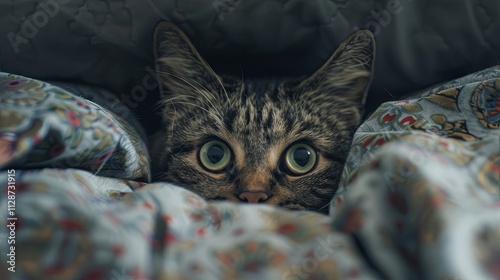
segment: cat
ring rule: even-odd
[[[216,74],[198,52],[185,34],[174,23],[160,22],[155,31],[154,39],[156,69],[164,98],[161,103],[163,124],[160,131],[154,138],[152,152],[152,169],[154,180],[174,183],[190,190],[209,200],[223,200],[246,203],[264,203],[292,210],[308,210],[327,213],[330,200],[336,192],[343,167],[349,151],[354,131],[362,121],[365,98],[372,79],[375,47],[374,35],[369,30],[360,30],[347,37],[323,66],[309,77],[282,79],[243,79],[238,76],[227,76]]]

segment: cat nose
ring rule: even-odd
[[[264,202],[268,199],[268,195],[262,192],[244,192],[239,195],[239,199],[243,202],[252,203],[260,203]]]

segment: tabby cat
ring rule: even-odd
[[[336,190],[355,130],[362,120],[364,100],[371,80],[374,60],[374,39],[371,32],[363,30],[358,31],[349,36],[322,67],[311,76],[303,79],[244,79],[237,77],[217,75],[197,51],[186,35],[173,23],[161,22],[155,32],[155,48],[156,68],[163,92],[162,113],[164,127],[155,137],[152,151],[154,181],[166,181],[175,183],[197,193],[207,199],[252,203],[263,203],[280,206],[288,209],[327,212],[329,203]]]

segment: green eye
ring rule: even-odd
[[[316,152],[311,146],[304,144],[294,144],[287,150],[285,156],[285,160],[284,158],[286,168],[294,175],[302,175],[307,173],[312,170],[315,166],[317,159]]]
[[[231,158],[231,153],[227,145],[220,141],[214,140],[215,141],[210,141],[204,144],[200,150],[199,156],[200,160],[204,167],[211,171],[216,172],[221,171],[229,165]]]

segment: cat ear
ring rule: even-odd
[[[344,105],[349,106],[355,105],[361,112],[363,107],[369,87],[371,83],[375,52],[375,42],[373,34],[368,30],[359,30],[350,35],[344,40],[333,54],[323,66],[311,76],[298,84],[300,91],[312,94],[328,94],[331,98],[329,99],[344,103]]]
[[[174,24],[169,22],[160,22],[155,30],[154,39],[154,47],[157,77],[160,82],[160,89],[163,96],[167,96],[171,98],[180,97],[187,94],[196,100],[200,90],[208,90],[212,91],[216,90],[221,83],[221,79],[200,55],[184,32]]]

